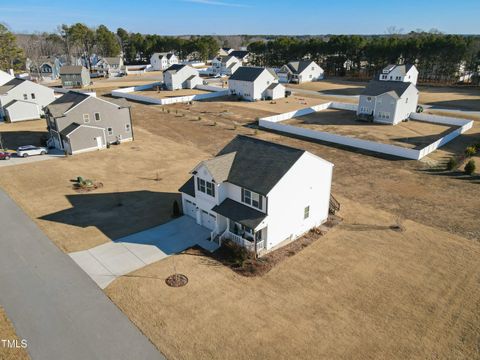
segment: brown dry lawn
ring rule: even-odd
[[[158,91],[154,89],[146,89],[148,90],[137,91],[133,92],[133,94],[145,96],[157,99],[186,96],[192,95],[205,94],[210,92],[205,91],[194,89],[183,89],[171,91],[165,90]]]
[[[296,255],[284,261],[265,276],[258,278],[245,278],[207,257],[182,254],[151,265],[113,283],[106,290],[107,294],[170,359],[376,359],[473,359],[480,357],[480,245],[459,237],[412,221],[404,221],[405,232],[397,232],[386,229],[398,220],[391,214],[341,198],[345,222]],[[188,275],[189,282],[184,288],[169,288],[163,280],[174,271],[174,263],[178,272]]]
[[[17,340],[19,343],[21,339],[17,336],[14,328],[11,322],[8,318],[3,308],[0,305],[0,340]],[[6,347],[2,346],[2,343],[0,343],[0,360],[26,360],[30,358],[26,350],[22,348],[18,348],[10,349]]]
[[[242,103],[229,100],[177,104],[166,107],[132,103],[136,141],[102,151],[0,169],[0,184],[62,250],[69,252],[88,248],[169,220],[173,200],[178,198],[177,190],[189,176],[188,172],[201,160],[212,156],[237,134],[246,134],[307,150],[335,164],[333,194],[341,200],[344,224],[260,278],[243,278],[205,257],[178,255],[116,280],[106,292],[160,349],[173,359],[200,358],[441,358],[470,359],[479,358],[479,295],[480,183],[477,179],[443,171],[442,167],[451,155],[462,153],[467,145],[480,142],[480,121],[471,130],[420,162],[394,159],[255,129],[255,118],[305,106],[300,99],[285,99],[288,103]],[[103,182],[104,188],[88,194],[77,194],[71,188],[70,180],[79,176]],[[185,288],[173,289],[165,287],[164,280],[173,270],[173,260],[179,272],[184,272],[191,280]],[[407,229],[403,234],[385,229],[399,219]],[[312,104],[329,100],[309,98]]]
[[[422,148],[430,144],[446,134],[457,128],[457,127],[417,121],[402,122],[394,126],[382,124],[357,121],[354,112],[345,110],[326,109],[322,111],[287,120],[281,123],[309,129],[357,138],[367,140],[410,148]]]
[[[419,103],[424,104],[432,105],[444,108],[471,110],[476,111],[480,111],[480,89],[477,87],[450,87],[418,86],[420,94]],[[347,81],[339,79],[317,81],[298,85],[289,83],[288,87],[310,90],[331,95],[359,95],[368,82],[351,81]]]

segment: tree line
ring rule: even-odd
[[[417,31],[406,34],[393,33],[388,35],[370,36],[350,35],[314,36],[254,36],[240,35],[234,37],[236,42],[242,41],[243,46],[247,44],[254,65],[279,67],[292,60],[307,58],[314,60],[323,67],[327,75],[370,78],[388,63],[412,63],[418,65],[420,82],[453,82],[463,73],[477,73],[480,65],[480,36],[468,36],[443,34],[437,31]],[[229,37],[215,36],[164,36],[152,34],[133,33],[119,27],[114,33],[104,25],[93,28],[81,23],[70,25],[59,25],[56,32],[22,36],[18,35],[15,44],[15,36],[4,26],[0,24],[0,67],[5,68],[13,67],[18,68],[24,67],[25,59],[35,60],[42,56],[57,55],[67,55],[68,60],[73,57],[80,58],[90,67],[91,55],[106,56],[117,56],[122,53],[126,64],[146,64],[154,52],[174,51],[182,59],[208,60],[216,56],[219,46],[229,46]]]
[[[268,42],[258,41],[249,44],[248,49],[253,55],[253,63],[257,65],[278,67],[292,60],[307,58],[314,60],[322,66],[328,75],[370,78],[386,65],[392,63],[407,63],[416,64],[419,71],[419,80],[424,81],[450,82],[455,80],[460,73],[477,72],[480,65],[480,36],[447,35],[437,32],[414,32],[404,35],[396,34],[385,36],[331,35],[327,40],[318,38],[301,39],[292,37],[281,37]]]

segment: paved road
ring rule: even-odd
[[[91,279],[74,262],[70,257],[60,251],[4,192],[0,190],[0,303],[15,326],[18,336],[27,340],[28,344],[27,350],[33,360],[51,360],[55,359],[70,360],[100,360],[165,359],[153,345],[103,293]]]
[[[97,246],[87,250],[70,253],[70,257],[103,289],[118,277],[147,266],[147,265],[197,245],[209,251],[213,251],[219,248],[217,244],[208,240],[210,236],[210,230],[197,224],[193,218],[187,216],[183,216],[164,224]]]

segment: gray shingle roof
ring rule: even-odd
[[[263,72],[266,69],[262,67],[250,67],[240,66],[230,78],[230,80],[249,81],[255,81]]]
[[[60,69],[60,75],[75,74],[81,74],[83,66],[77,66],[65,65],[67,66],[62,66]]]
[[[230,51],[229,55],[232,56],[236,57],[240,59],[242,59],[250,53],[247,51],[239,50],[235,50],[231,52]]]
[[[401,97],[411,84],[410,82],[394,81],[385,81],[371,80],[367,85],[361,94],[362,95],[373,96],[377,96],[386,93],[393,92],[396,96]]]
[[[180,64],[174,64],[172,65],[164,71],[166,72],[169,71],[176,72],[180,70],[186,66],[188,65]]]
[[[387,74],[394,70],[394,69],[398,69],[401,75],[404,76],[413,66],[413,64],[400,64],[402,65],[389,64],[382,70],[382,74]]]
[[[204,165],[209,171],[213,178],[217,183],[221,183],[227,180],[232,166],[232,164],[235,158],[236,152],[232,152],[224,155],[218,156],[214,158],[206,160],[200,163],[200,165]]]
[[[70,91],[54,101],[47,106],[48,110],[53,117],[61,117],[67,111],[73,107],[87,99],[89,95],[82,93],[74,91]]]
[[[0,94],[4,94],[25,81],[27,81],[24,79],[14,78],[9,81],[1,86],[0,87]]]
[[[212,212],[213,211],[237,222],[252,229],[254,229],[266,218],[266,214],[242,204],[231,199],[227,197],[221,204],[216,206],[212,208]]]
[[[68,135],[76,129],[82,125],[79,124],[74,122],[69,125],[62,130],[60,132],[61,135],[65,137],[66,136]]]
[[[237,136],[218,153],[217,156],[228,154],[235,153],[226,181],[251,190],[262,195],[267,195],[271,190],[305,152],[306,151],[245,136]]]
[[[193,197],[195,197],[195,189],[194,178],[193,176],[183,185],[179,190],[179,192],[184,193]]]
[[[287,66],[290,70],[291,72],[295,74],[299,74],[301,73],[314,62],[310,60],[302,60],[300,61],[293,61],[288,63]]]
[[[270,84],[267,88],[268,90],[272,90],[276,88],[277,86],[281,86],[281,84],[279,83],[274,83]]]

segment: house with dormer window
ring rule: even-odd
[[[379,75],[378,80],[383,81],[394,81],[409,82],[416,86],[418,76],[418,71],[414,65],[410,64],[404,64],[400,65],[390,64],[385,67]]]
[[[229,240],[255,253],[260,254],[294,240],[312,228],[320,225],[328,219],[333,164],[306,151],[245,136],[237,136],[218,153],[216,157],[201,162],[191,172],[192,176],[179,190],[182,194],[182,205],[184,214],[195,219],[197,223],[211,230],[211,240],[219,243]]]

